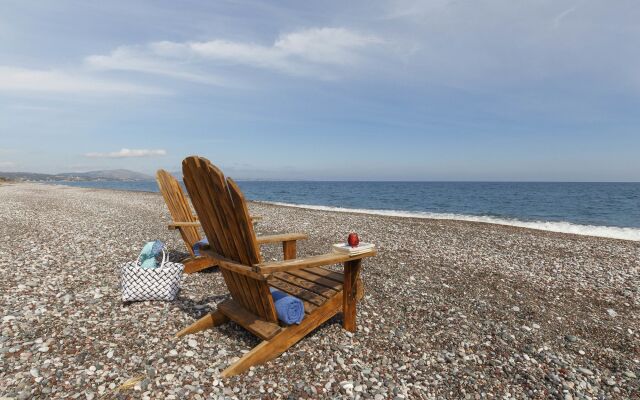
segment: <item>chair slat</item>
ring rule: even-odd
[[[337,272],[321,267],[313,267],[311,268],[305,268],[304,270],[312,273],[326,278],[342,284],[344,280],[344,274]]]
[[[268,281],[269,285],[275,287],[288,293],[294,296],[308,301],[316,305],[322,305],[326,300],[326,298],[322,296],[295,285],[276,277],[271,277]]]
[[[207,170],[212,186],[212,194],[213,204],[217,211],[218,218],[224,229],[223,234],[227,244],[227,254],[223,254],[228,258],[246,265],[250,264],[245,247],[242,242],[244,239],[240,237],[239,229],[233,209],[233,203],[227,187],[226,182],[222,173],[217,167],[209,164]]]
[[[211,203],[211,196],[206,187],[208,186],[205,179],[200,176],[199,171],[200,161],[196,158],[191,157],[183,160],[183,179],[201,223],[201,225],[207,235],[211,248],[217,253],[222,254],[226,254],[226,242],[222,240],[223,231],[217,217],[215,208]]]
[[[160,191],[164,199],[171,216],[174,222],[194,222],[197,220],[193,213],[188,201],[177,179],[163,169],[157,171],[156,175],[156,179]],[[193,250],[193,245],[202,239],[197,227],[193,226],[181,226],[179,230],[185,244],[192,256],[194,255]]]
[[[330,279],[314,274],[303,269],[299,270],[293,270],[288,273],[294,275],[307,280],[311,281],[315,283],[337,291],[342,290],[342,284],[334,280]]]
[[[234,209],[240,230],[240,233],[245,240],[246,249],[249,259],[249,264],[258,264],[262,261],[258,244],[256,238],[251,217],[250,217],[244,196],[235,182],[231,178],[227,178],[227,181],[229,192],[235,206]]]
[[[245,305],[244,299],[243,298],[243,294],[236,281],[236,275],[221,267],[220,270],[222,274],[229,291],[234,299]]]
[[[257,293],[255,289],[255,284],[259,284],[259,281],[257,281],[248,277],[240,275],[238,277],[241,282],[243,289],[245,298],[250,305],[249,309],[253,310],[254,313],[264,318],[264,310],[262,306],[262,302],[256,297]]]
[[[276,315],[275,305],[268,284],[262,284],[258,286],[258,292],[260,295],[260,299],[264,308],[267,321],[276,322],[278,321],[277,314]]]
[[[284,272],[275,272],[273,275],[278,278],[292,284],[322,296],[326,298],[329,298],[335,295],[337,291],[327,287],[317,284],[312,281]]]

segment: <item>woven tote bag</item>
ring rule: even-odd
[[[180,288],[184,266],[180,263],[169,262],[167,253],[163,247],[162,251],[163,255],[161,266],[153,269],[145,269],[140,267],[141,264],[139,259],[135,261],[123,264],[121,270],[121,279],[122,301],[125,302],[155,300],[170,301],[174,300]]]

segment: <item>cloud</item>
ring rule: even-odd
[[[170,41],[153,42],[145,46],[120,46],[107,55],[93,55],[85,58],[85,64],[94,68],[106,70],[128,70],[162,75],[178,79],[215,84],[224,84],[225,80],[219,77],[226,68],[237,66],[271,70],[291,75],[313,77],[321,79],[334,78],[336,68],[354,67],[364,61],[366,51],[385,42],[377,36],[366,34],[343,28],[330,28],[326,27],[302,30],[281,35],[270,45],[216,39],[207,41],[174,42]],[[209,72],[197,72],[204,69]]]
[[[0,161],[0,168],[12,168],[16,166],[16,163],[11,161]]]
[[[165,91],[155,88],[98,78],[79,73],[74,73],[57,70],[45,70],[31,69],[0,65],[0,92],[43,92],[76,93],[117,94],[166,94]]]
[[[93,55],[85,58],[85,65],[98,70],[114,70],[140,72],[166,76],[172,78],[206,84],[223,86],[226,83],[224,79],[206,73],[191,71],[187,71],[184,67],[184,63],[180,60],[159,59],[152,54],[146,54],[144,47],[128,46],[122,46],[117,48],[108,55]]]
[[[577,7],[575,6],[574,6],[563,11],[553,18],[553,26],[554,28],[558,28],[561,24],[562,20],[572,13],[576,11]]]
[[[142,157],[163,156],[167,154],[166,150],[162,149],[130,149],[124,148],[119,151],[115,152],[102,153],[96,152],[90,152],[85,154],[86,157],[93,158],[125,158]]]

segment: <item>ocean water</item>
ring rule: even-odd
[[[409,217],[466,220],[510,225],[561,232],[600,236],[640,241],[640,183],[599,183],[475,182],[368,182],[240,181],[239,184],[248,199],[266,202],[318,209]],[[67,185],[125,190],[158,191],[156,182],[102,182],[63,182]]]

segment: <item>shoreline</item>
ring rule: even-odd
[[[416,211],[391,210],[359,209],[347,208],[319,205],[299,204],[259,200],[247,200],[251,203],[303,209],[341,213],[367,215],[374,215],[398,218],[410,218],[422,220],[467,222],[518,228],[544,232],[618,240],[640,242],[640,228],[598,225],[591,225],[579,224],[566,221],[527,221],[514,218],[448,213],[440,213]],[[24,182],[30,184],[67,187],[91,190],[102,190],[106,191],[143,193],[160,195],[159,192],[140,190],[130,190],[107,188],[98,188],[39,182]],[[22,182],[13,182],[18,184]]]
[[[466,215],[464,214],[393,210],[354,209],[319,205],[296,204],[267,201],[251,201],[257,203],[279,206],[331,212],[386,216],[396,218],[412,218],[424,220],[434,220],[465,222],[514,227],[546,232],[620,240],[640,242],[640,228],[591,225],[577,224],[564,221],[527,221],[502,217]]]

